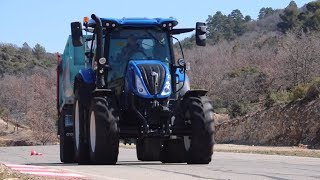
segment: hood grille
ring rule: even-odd
[[[161,92],[165,79],[165,71],[164,67],[160,64],[141,64],[137,65],[142,75],[143,80],[149,92],[153,95],[158,94]]]

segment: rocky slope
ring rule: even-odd
[[[305,100],[301,100],[293,102],[287,105],[277,105],[266,110],[263,110],[247,116],[227,121],[216,125],[216,139],[217,143],[229,143],[242,144],[255,145],[278,146],[296,146],[300,144],[304,144],[311,148],[320,148],[320,98],[311,101]]]

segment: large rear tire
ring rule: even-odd
[[[143,161],[160,161],[161,143],[161,139],[157,138],[139,138],[137,139],[136,150],[138,160]]]
[[[185,117],[185,122],[191,123],[191,130],[192,132],[191,137],[184,137],[184,143],[188,154],[187,157],[187,164],[206,164],[210,163],[213,154],[214,138],[214,131],[215,133],[214,124],[214,117],[213,108],[208,98],[204,96],[202,97],[189,97],[185,99],[183,103],[184,107]]]
[[[119,148],[119,130],[118,128],[119,116],[115,102],[110,98],[105,99],[100,97],[95,97],[92,101],[89,116],[90,114],[89,137],[90,157],[91,163],[96,164],[107,164],[111,165],[116,164],[118,158]]]
[[[73,143],[72,123],[71,125],[70,121],[72,121],[71,117],[72,113],[72,108],[67,108],[69,109],[63,109],[59,118],[60,137],[60,158],[61,162],[66,163],[74,163],[75,161],[75,157]]]
[[[73,113],[74,135],[74,143],[75,159],[78,164],[88,164],[90,163],[89,154],[89,148],[85,133],[87,125],[86,126],[87,120],[86,122],[87,116],[87,111],[83,103],[80,98],[79,90],[77,88],[75,91],[75,101],[73,110],[74,114]]]

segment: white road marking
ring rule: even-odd
[[[101,175],[92,174],[88,173],[80,172],[74,170],[66,169],[69,171],[75,173],[83,174],[89,177],[91,177],[107,180],[128,180],[126,179],[118,178]]]

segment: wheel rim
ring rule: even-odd
[[[75,137],[76,149],[79,149],[79,137],[80,129],[79,125],[80,127],[79,118],[79,104],[77,99],[75,106],[76,104],[75,109],[75,125],[74,123],[75,129]]]
[[[95,115],[93,111],[91,112],[90,121],[90,143],[92,152],[95,152],[96,140],[96,126]]]
[[[189,151],[191,143],[191,141],[190,136],[185,136],[183,137],[184,143],[184,144],[186,151]],[[189,111],[187,111],[185,115],[185,120],[186,118],[187,123],[191,123],[191,116]]]

